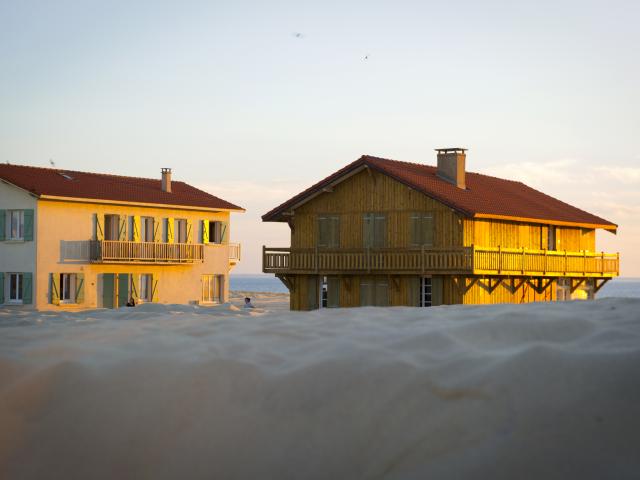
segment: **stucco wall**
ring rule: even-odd
[[[82,260],[84,243],[94,238],[95,229],[94,214],[136,215],[166,218],[170,217],[190,219],[193,223],[193,241],[199,243],[200,221],[205,219],[230,222],[229,212],[212,212],[115,205],[65,202],[46,200],[39,200],[38,205],[39,212],[37,226],[41,240],[37,249],[38,275],[36,281],[38,294],[34,301],[38,309],[77,308],[94,308],[102,306],[100,274],[107,273],[156,274],[158,282],[158,303],[189,303],[201,300],[201,274],[225,275],[224,298],[228,298],[229,253],[227,245],[205,245],[205,261],[201,263],[173,265],[101,264],[91,264],[86,257]],[[60,307],[49,303],[49,273],[83,273],[85,302],[77,307]],[[73,252],[78,252],[77,259],[71,258]],[[231,226],[229,222],[227,234],[228,240]]]
[[[33,209],[35,217],[34,222],[34,241],[0,241],[0,272],[32,272],[35,279],[36,273],[36,248],[37,228],[36,228],[38,212],[36,206],[36,198],[32,196],[27,192],[23,190],[0,181],[0,210],[25,209]],[[34,300],[36,293],[35,282],[34,283],[33,292]]]

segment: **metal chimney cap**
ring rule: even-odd
[[[439,153],[447,154],[448,153],[463,153],[463,154],[468,150],[467,148],[455,147],[450,147],[448,148],[438,148],[434,149]]]
[[[161,173],[171,173],[172,169],[171,168],[163,167],[165,168],[161,168]]]

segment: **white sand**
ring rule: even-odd
[[[437,479],[441,478],[532,479],[628,479],[640,477],[640,299],[605,299],[596,301],[516,306],[361,309],[329,310],[306,313],[286,312],[286,295],[255,297],[254,302],[280,312],[246,311],[233,306],[211,308],[147,305],[132,309],[61,314],[43,313],[20,314],[8,309],[0,310],[0,478],[107,479]]]

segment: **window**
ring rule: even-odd
[[[226,225],[224,222],[216,221],[209,221],[209,243],[214,243],[219,244],[223,243],[224,238],[226,231]]]
[[[432,306],[432,277],[422,277],[420,280],[421,285],[420,286],[420,307],[428,307]]]
[[[556,250],[556,227],[549,224],[548,229],[548,250]]]
[[[361,280],[360,287],[360,302],[361,306],[388,306],[389,302],[388,295],[388,283],[386,278],[380,278],[366,277]]]
[[[202,276],[202,303],[218,303],[223,299],[224,275],[218,275],[208,274]]]
[[[141,220],[141,228],[140,226],[141,231],[140,233],[142,242],[154,242],[154,217],[142,217]]]
[[[9,294],[8,299],[9,303],[22,303],[23,297],[23,275],[19,273],[9,273]]]
[[[8,214],[7,237],[10,240],[22,240],[24,236],[24,210],[11,210],[6,213]]]
[[[187,223],[186,219],[175,219],[174,222],[175,227],[174,232],[174,238],[175,243],[187,243]]]
[[[105,224],[104,235],[104,239],[114,241],[119,240],[120,226],[120,219],[118,215],[105,215],[104,226]]]
[[[62,273],[64,274],[60,274],[60,301],[66,303],[76,303],[76,294],[77,278],[76,274],[66,274]]]
[[[378,248],[382,248],[386,246],[386,237],[387,233],[386,228],[386,217],[384,214],[374,213],[368,213],[363,216],[363,241],[364,247]]]
[[[153,278],[153,274],[140,274],[140,284],[139,301],[146,302],[151,302],[152,300]]]
[[[339,216],[318,216],[318,247],[335,248],[339,247],[339,228],[340,230]]]
[[[433,217],[431,213],[415,213],[410,216],[411,246],[433,246],[434,233],[433,228]]]
[[[340,291],[340,279],[336,277],[325,277],[321,277],[320,302],[321,308],[338,308],[340,305],[339,299]]]

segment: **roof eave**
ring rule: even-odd
[[[537,218],[491,214],[476,213],[471,216],[474,218],[480,218],[515,221],[531,223],[541,223],[560,226],[570,226],[586,228],[601,229],[607,230],[615,234],[617,231],[618,225],[614,224],[606,224],[582,222],[577,222],[557,220],[541,218]]]

